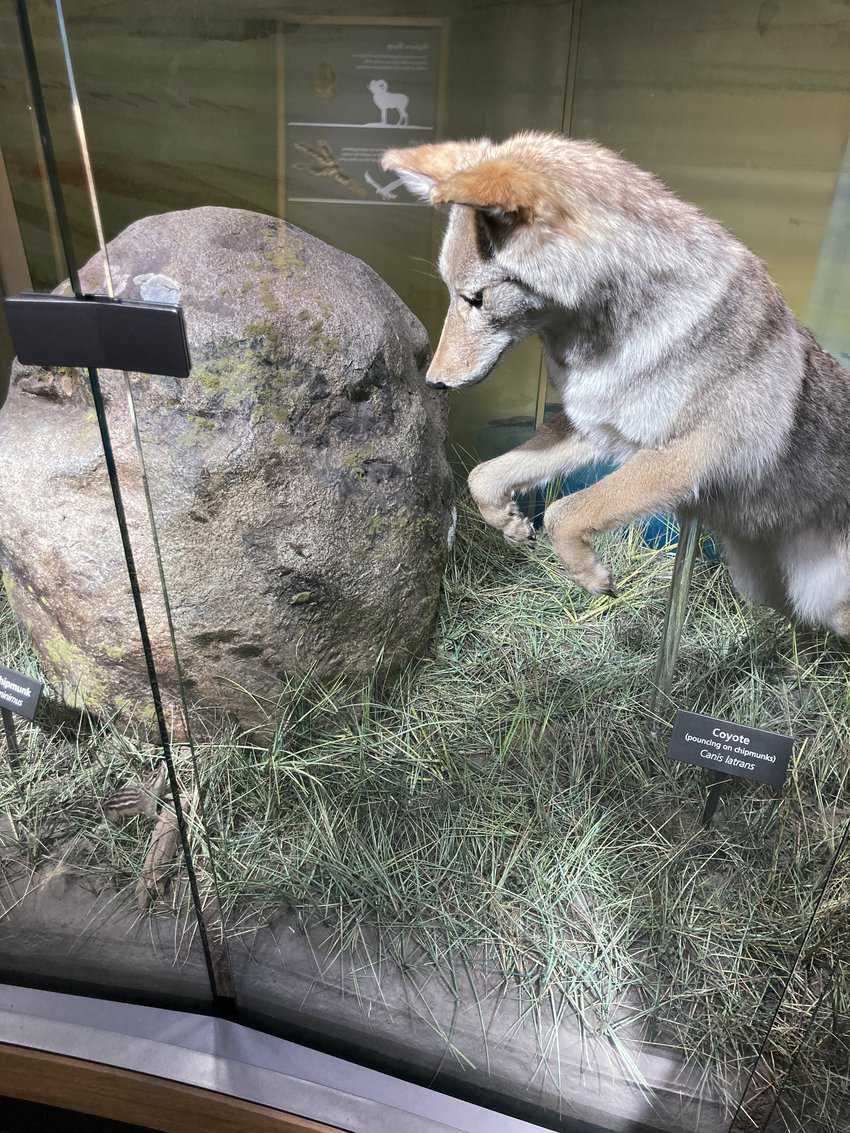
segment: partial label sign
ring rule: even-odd
[[[669,759],[688,763],[727,775],[736,776],[779,788],[784,785],[793,751],[793,738],[762,729],[744,726],[698,713],[693,713],[679,710],[676,717],[667,753]]]
[[[286,182],[289,201],[343,205],[426,206],[405,189],[401,180],[379,167],[385,149],[433,141],[436,129],[441,39],[440,26],[371,25],[310,23],[287,26],[285,74]]]
[[[43,691],[43,685],[31,678],[14,670],[0,666],[0,708],[12,712],[29,720],[33,720]]]

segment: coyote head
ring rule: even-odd
[[[450,303],[438,347],[427,374],[427,382],[435,388],[458,388],[484,380],[508,346],[541,329],[554,303],[538,285],[556,266],[545,262],[550,243],[571,231],[567,196],[558,190],[564,160],[559,148],[564,140],[545,135],[520,135],[498,146],[487,140],[429,145],[387,151],[382,158],[383,168],[395,171],[413,193],[435,204],[452,205],[439,261],[440,272],[449,289]]]

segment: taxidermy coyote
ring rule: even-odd
[[[591,486],[549,505],[543,523],[571,579],[593,593],[615,593],[610,573],[594,552],[592,537],[661,510],[696,515],[721,538],[735,585],[745,597],[850,637],[850,377],[795,319],[760,261],[718,223],[673,195],[656,178],[598,144],[545,134],[524,133],[498,144],[483,140],[389,150],[382,159],[419,197],[451,206],[439,266],[450,293],[449,312],[426,380],[434,387],[455,389],[484,380],[509,345],[538,333],[564,409],[520,447],[472,469],[469,488],[486,522],[515,543],[533,538],[533,528],[512,497],[600,458],[614,459],[620,467]]]

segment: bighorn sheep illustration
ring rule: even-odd
[[[382,79],[374,79],[368,84],[368,88],[372,94],[373,100],[381,113],[381,126],[390,125],[387,121],[387,113],[389,109],[395,110],[398,115],[397,126],[405,126],[409,123],[407,109],[409,101],[408,96],[402,93],[394,93],[389,91],[387,82]]]

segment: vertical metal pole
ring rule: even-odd
[[[65,206],[45,103],[38,70],[26,0],[16,0],[16,11],[26,70],[30,85],[30,90],[51,198],[56,215],[59,236],[72,290],[76,296],[82,297],[81,287],[76,265],[71,229]]]
[[[705,827],[710,826],[719,804],[721,798],[733,784],[733,780],[719,772],[709,771],[710,784],[700,824]]]
[[[94,368],[87,368],[125,560],[163,754],[166,766],[199,936],[212,994],[216,1001],[231,998],[220,994],[191,849],[160,688],[123,501],[98,374]],[[56,211],[61,241],[72,290],[78,299],[83,296],[73,245],[70,222],[67,215],[36,58],[26,0],[16,0],[16,10],[25,60],[51,193]]]
[[[698,518],[688,517],[680,522],[679,537],[670,586],[663,630],[657,658],[650,710],[653,734],[657,730],[658,715],[664,701],[669,697],[683,629],[687,613],[687,603],[694,562],[698,545],[701,528]]]
[[[15,773],[20,770],[20,761],[21,755],[17,737],[13,715],[8,709],[1,709],[0,713],[7,745],[9,763]]]
[[[154,555],[157,567],[167,628],[173,657],[182,710],[185,736],[190,753],[196,789],[196,801],[212,878],[212,907],[220,911],[214,851],[209,836],[206,800],[191,724],[191,718],[175,631],[144,451],[130,376],[124,371],[129,415],[138,460]],[[115,297],[113,280],[80,99],[77,88],[62,0],[54,0],[66,68],[73,119],[83,165],[91,209],[103,263],[105,290],[110,299]],[[213,959],[216,967],[218,992],[222,998],[233,999],[233,989],[226,937],[216,943]]]

